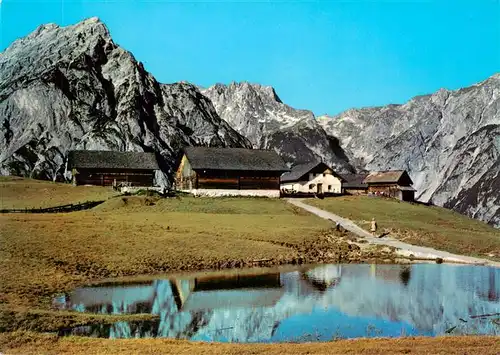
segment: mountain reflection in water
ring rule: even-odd
[[[500,326],[494,322],[495,318],[468,318],[473,315],[500,313],[500,269],[490,267],[423,264],[411,265],[322,265],[289,272],[252,275],[205,276],[201,278],[186,278],[154,281],[149,283],[86,287],[55,299],[56,305],[61,309],[108,314],[150,313],[159,317],[152,321],[122,322],[109,325],[82,326],[60,332],[66,334],[113,338],[146,337],[167,337],[196,340],[242,342],[318,341],[336,338],[371,337],[377,336],[441,335],[456,325],[451,334],[500,334]]]

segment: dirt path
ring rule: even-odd
[[[375,237],[370,233],[357,225],[352,221],[332,213],[307,204],[299,199],[287,199],[287,202],[304,209],[322,218],[332,220],[339,223],[346,229],[364,239],[371,244],[376,245],[383,245],[397,248],[397,254],[406,257],[412,256],[417,259],[428,259],[433,260],[440,258],[445,262],[485,265],[500,267],[500,263],[485,259],[478,258],[454,254],[444,251],[408,244],[392,238],[388,237],[379,238]]]

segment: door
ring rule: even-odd
[[[322,194],[323,192],[323,187],[322,189],[323,184],[322,183],[318,183],[320,184],[317,184],[317,194]]]

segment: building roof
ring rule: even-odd
[[[368,176],[367,172],[366,174],[342,174],[342,176],[345,180],[346,182],[342,184],[343,189],[344,188],[353,188],[364,189],[368,188],[368,184],[364,183],[364,179]]]
[[[298,164],[292,167],[290,171],[283,174],[281,178],[282,183],[283,182],[296,181],[298,180],[304,175],[317,166],[320,162],[315,161],[313,162],[306,163],[300,164]]]
[[[389,171],[378,171],[372,172],[365,178],[363,182],[368,184],[375,183],[399,183],[404,178],[409,185],[413,184],[409,176],[405,170],[391,170]]]
[[[331,170],[336,177],[343,181],[344,179],[339,175],[334,172],[329,166],[322,162],[317,161],[307,162],[309,163],[298,164],[292,167],[290,171],[282,175],[281,182],[288,182],[297,181],[306,174],[317,167],[322,164],[327,168]]]
[[[226,148],[204,147],[186,147],[184,151],[193,170],[199,170],[203,169],[210,170],[229,170],[252,171],[269,171],[284,172],[289,170],[282,158],[274,150],[264,150],[240,148]]]
[[[149,170],[160,170],[154,153],[138,152],[99,151],[85,150],[76,150],[74,151],[70,151],[68,157],[68,168],[91,168],[114,169],[126,169]]]

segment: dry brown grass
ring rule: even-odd
[[[163,339],[144,339],[110,340],[72,337],[60,338],[50,335],[44,335],[29,333],[0,334],[0,349],[7,354],[124,354],[131,354],[239,354],[358,354],[386,355],[399,354],[417,354],[421,355],[434,354],[474,354],[489,355],[498,354],[498,337],[483,337],[475,336],[453,337],[422,338],[377,339],[340,340],[331,342],[295,344],[288,343],[280,344],[230,344],[193,342]]]
[[[97,353],[111,354],[120,353],[238,353],[360,353],[391,354],[404,352],[429,353],[450,353],[452,343],[461,354],[479,350],[483,354],[491,354],[492,337],[342,341],[322,344],[242,345],[193,343],[161,339],[149,340],[111,340],[80,338],[58,338],[52,335],[38,333],[81,324],[116,321],[114,317],[51,310],[51,301],[55,292],[68,291],[78,285],[116,277],[131,278],[138,276],[197,270],[218,269],[241,266],[246,262],[258,259],[279,259],[286,262],[296,259],[306,243],[316,243],[318,236],[331,227],[330,223],[307,213],[281,200],[232,198],[214,199],[202,198],[161,199],[129,196],[112,198],[94,210],[62,214],[0,214],[0,331],[9,331],[0,335],[0,352],[25,354],[36,353],[78,354]],[[38,194],[49,186],[54,186],[52,201],[45,206],[76,201],[68,198],[66,193],[77,191],[73,186],[18,180],[23,187],[13,187],[18,194],[8,191],[10,207],[39,203],[35,206],[44,206]],[[11,187],[3,179],[2,193]],[[18,329],[38,332],[9,333]],[[96,188],[97,195],[89,199],[96,199],[103,190]],[[82,186],[85,196],[90,190]],[[144,317],[143,314],[126,317]]]
[[[253,260],[277,260],[278,264],[292,261],[299,256],[299,251],[292,246],[313,240],[329,227],[329,223],[312,215],[296,213],[292,206],[281,200],[229,198],[225,199],[196,199],[191,197],[166,199],[130,196],[113,198],[94,210],[62,214],[10,214],[0,215],[0,301],[0,330],[28,329],[51,330],[64,324],[47,320],[51,317],[38,311],[50,309],[53,293],[67,291],[80,284],[106,278],[165,273],[187,270],[223,269],[235,266],[254,265]],[[81,315],[73,315],[71,321],[83,321]],[[25,318],[35,319],[27,326],[23,323]],[[61,313],[53,312],[52,316],[57,318]]]
[[[73,186],[69,184],[60,183],[15,177],[0,177],[0,209],[37,208],[54,206],[80,202],[104,200],[117,194],[110,188],[106,187],[84,186]]]
[[[438,207],[430,207],[422,205],[402,202],[396,200],[363,196],[348,196],[321,200],[305,201],[312,205],[332,212],[341,216],[352,220],[365,229],[369,230],[371,218],[375,218],[381,232],[386,230],[391,232],[390,236],[412,244],[426,246],[460,254],[500,260],[500,231],[480,221],[472,219],[452,211]]]

